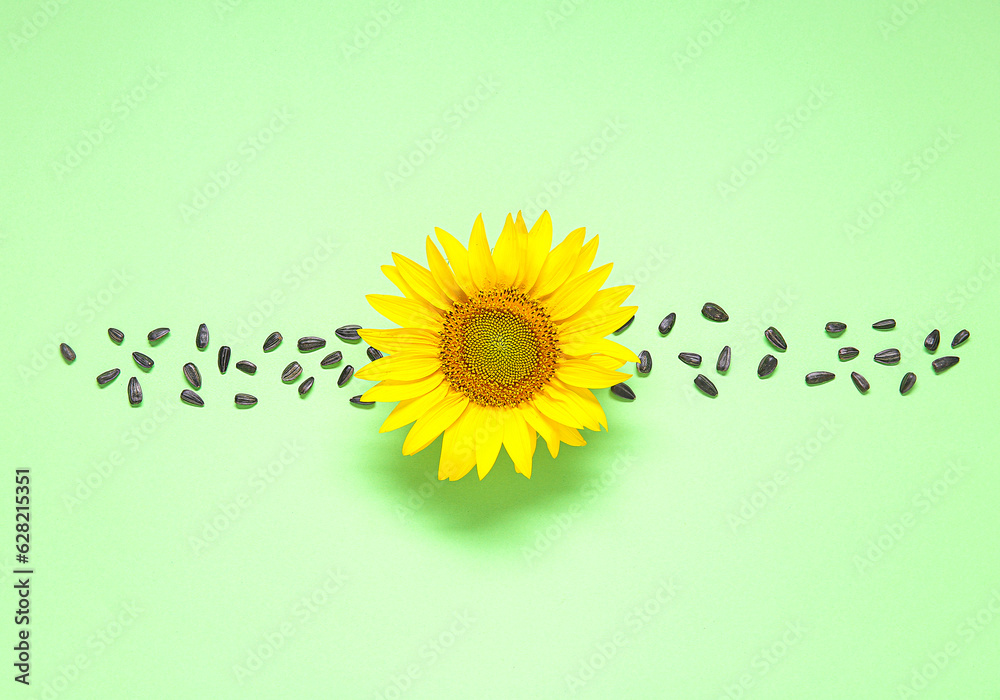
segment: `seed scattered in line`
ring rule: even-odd
[[[635,318],[634,314],[628,321],[614,332],[615,335],[618,335],[625,331],[633,322]]]
[[[366,349],[366,353],[370,360],[373,362],[384,357],[383,353],[377,349],[370,346]]]
[[[140,384],[137,378],[133,376],[130,379],[128,385],[128,396],[130,404],[134,406],[139,404],[142,402],[143,396]]]
[[[122,343],[124,339],[124,333],[118,329],[114,328],[108,328],[108,334],[111,341],[118,345]]]
[[[708,319],[717,322],[725,322],[729,320],[729,316],[719,305],[712,303],[705,303],[701,310],[702,315]]]
[[[731,347],[727,344],[722,350],[718,358],[716,368],[718,372],[723,373],[729,370],[731,359]]]
[[[757,373],[760,378],[764,378],[772,374],[776,368],[778,363],[777,358],[770,354],[766,354],[761,360],[758,366]]]
[[[98,385],[103,386],[109,383],[119,376],[121,369],[115,368],[104,372],[97,376],[97,381]]]
[[[869,383],[862,375],[857,372],[851,372],[851,378],[854,384],[860,393],[864,394],[868,391],[870,387]]]
[[[961,345],[969,339],[970,335],[968,330],[963,329],[957,333],[952,342],[950,347],[955,348]]]
[[[898,364],[901,358],[900,351],[894,348],[890,348],[878,352],[874,356],[874,360],[879,363],[885,365],[891,365]]]
[[[132,357],[137,365],[144,369],[151,369],[154,365],[154,361],[146,355],[137,351],[132,353]]]
[[[317,337],[303,337],[298,340],[297,345],[299,352],[311,352],[325,347],[326,343],[325,339]]]
[[[188,389],[186,389],[181,391],[180,397],[182,401],[190,405],[200,407],[204,407],[204,401],[196,392]]]
[[[209,332],[206,323],[201,323],[196,336],[195,344],[197,349],[202,350],[206,349],[209,343]]]
[[[676,319],[676,313],[671,312],[661,321],[658,327],[659,333],[666,336],[671,330],[675,323]]]
[[[225,374],[228,368],[231,355],[231,348],[225,345],[220,347],[218,355],[218,367],[221,374]]]
[[[697,353],[682,352],[678,354],[678,358],[684,363],[694,367],[699,367],[703,358]]]
[[[872,328],[878,330],[888,330],[894,328],[896,324],[895,320],[890,318],[891,319],[885,319],[877,322],[872,325]]]
[[[835,378],[835,374],[827,371],[817,371],[808,373],[805,377],[806,385],[819,385],[830,381]]]
[[[772,326],[767,329],[764,333],[765,337],[770,344],[781,351],[787,350],[787,344],[779,331]]]
[[[651,354],[646,350],[644,350],[639,353],[638,358],[639,360],[636,364],[636,368],[638,373],[645,375],[651,371],[652,363]]]
[[[944,356],[933,361],[932,366],[934,370],[938,374],[946,370],[955,365],[959,362],[960,358],[956,356]]]
[[[343,369],[337,381],[338,387],[343,387],[350,379],[353,375],[355,369],[348,363]]]
[[[840,361],[847,361],[851,360],[855,358],[859,355],[859,351],[857,348],[848,346],[849,347],[843,347],[838,350],[838,357]]]
[[[938,329],[934,329],[924,340],[924,347],[932,353],[936,351],[939,345],[940,339],[940,333]]]
[[[72,363],[76,358],[76,354],[73,350],[69,345],[65,343],[60,343],[60,351],[64,359],[68,363]]]
[[[912,372],[907,372],[902,379],[900,386],[900,391],[901,395],[905,395],[914,387],[916,380],[916,375]]]
[[[194,363],[186,363],[182,368],[184,376],[193,389],[200,389],[202,385],[202,378],[200,372]]]
[[[281,375],[282,382],[290,383],[296,380],[302,373],[302,367],[298,362],[294,361],[286,366]]]
[[[147,337],[150,344],[154,344],[162,340],[165,336],[169,334],[170,329],[161,327],[153,330],[148,333]]]
[[[361,406],[369,406],[374,405],[375,401],[363,401],[361,395],[356,395],[349,399],[350,403]]]
[[[354,324],[349,324],[336,329],[335,334],[341,339],[347,341],[355,341],[360,340],[360,336],[357,331],[362,327]]]
[[[263,345],[263,349],[264,353],[273,351],[282,342],[283,338],[280,332],[275,331],[266,338]]]
[[[635,400],[636,396],[633,390],[626,383],[619,383],[614,385],[610,388],[611,392],[617,396],[626,400],[631,401]]]
[[[319,365],[323,368],[328,368],[334,366],[342,361],[342,355],[341,351],[334,351],[322,359]]]
[[[312,389],[314,382],[314,377],[311,376],[306,379],[300,384],[298,388],[298,392],[301,396],[305,396]]]
[[[253,375],[256,373],[257,369],[256,365],[252,362],[247,360],[240,360],[235,365],[237,369],[249,375]]]
[[[826,324],[825,329],[826,333],[833,335],[838,335],[842,333],[846,330],[847,326],[845,323],[835,321],[831,321]]]
[[[234,400],[236,405],[241,406],[252,406],[257,404],[258,400],[255,396],[244,393],[236,393]]]
[[[694,381],[695,385],[703,392],[710,397],[715,397],[718,395],[718,391],[714,383],[702,374],[698,374]]]

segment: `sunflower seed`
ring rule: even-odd
[[[206,323],[201,323],[196,336],[196,348],[203,351],[209,345],[209,333]]]
[[[827,371],[817,371],[808,373],[805,377],[806,385],[816,385],[828,382],[835,378],[835,374]]]
[[[369,406],[374,405],[375,401],[366,401],[362,400],[362,395],[356,395],[349,399],[350,403],[361,406]]]
[[[955,348],[961,345],[969,339],[970,335],[968,330],[964,329],[957,333],[952,342],[950,347]]]
[[[934,370],[938,374],[948,369],[958,363],[960,358],[956,356],[944,356],[933,361],[932,366]]]
[[[234,400],[236,405],[241,406],[252,406],[256,404],[258,400],[252,395],[244,393],[236,393]]]
[[[237,369],[249,375],[253,375],[256,373],[257,369],[256,365],[252,362],[245,360],[240,360],[235,365]]]
[[[924,340],[924,347],[932,353],[936,351],[939,345],[940,339],[940,333],[938,329],[934,329]]]
[[[912,372],[907,372],[902,379],[900,386],[900,392],[902,396],[906,394],[914,387],[916,380],[916,375]]]
[[[220,347],[218,355],[218,367],[221,374],[225,374],[228,368],[231,355],[231,348],[224,345]]]
[[[117,367],[99,374],[97,380],[98,385],[103,386],[109,383],[119,376],[120,371]]]
[[[184,376],[193,389],[200,389],[202,385],[202,378],[200,372],[194,363],[186,363],[182,369]]]
[[[776,348],[781,351],[787,350],[787,344],[779,331],[772,326],[767,329],[764,333],[764,337]]]
[[[718,358],[716,368],[718,372],[723,373],[729,370],[731,359],[731,347],[727,345],[722,349]]]
[[[128,385],[128,396],[130,404],[134,406],[140,404],[143,398],[141,387],[137,378],[133,376],[130,379]]]
[[[687,364],[694,367],[699,367],[703,358],[698,354],[694,353],[683,352],[678,354],[678,359]]]
[[[761,360],[758,366],[757,373],[760,378],[764,378],[772,374],[776,368],[778,363],[777,358],[770,354],[766,354]]]
[[[825,327],[825,331],[829,334],[834,335],[838,335],[844,332],[847,327],[845,323],[833,321],[827,323]]]
[[[370,346],[366,349],[366,353],[369,359],[373,362],[380,359],[384,356],[382,352],[377,349]]]
[[[610,388],[611,392],[617,396],[626,400],[631,401],[635,400],[636,397],[634,392],[626,383],[618,383]]]
[[[191,390],[186,389],[181,391],[180,397],[182,401],[190,405],[201,407],[204,407],[204,401],[198,394]]]
[[[73,350],[69,345],[65,343],[60,343],[60,351],[64,359],[68,363],[72,363],[76,358],[76,354]]]
[[[890,348],[879,352],[874,355],[874,360],[880,364],[889,365],[898,364],[901,358],[900,351],[894,348]]]
[[[651,370],[652,365],[651,354],[646,350],[644,350],[639,353],[638,357],[639,361],[636,364],[637,371],[641,374],[648,374]]]
[[[314,377],[309,377],[300,384],[298,388],[298,392],[301,396],[305,396],[312,389],[314,382]]]
[[[171,329],[162,327],[153,330],[148,333],[147,337],[150,344],[154,344],[158,342],[167,335],[168,335]]]
[[[283,338],[280,332],[275,331],[266,338],[263,345],[263,350],[265,353],[273,351],[282,342]]]
[[[294,361],[286,366],[281,375],[282,382],[290,383],[296,380],[302,373],[302,367],[298,362]]]
[[[848,346],[849,347],[843,347],[838,350],[838,357],[840,361],[847,361],[851,360],[855,358],[859,355],[859,350],[856,348]]]
[[[701,310],[702,315],[708,319],[717,322],[724,322],[730,320],[728,315],[719,305],[712,303],[705,303]]]
[[[146,355],[137,351],[132,353],[132,356],[137,365],[144,369],[151,369],[154,365],[154,361]]]
[[[676,314],[672,311],[661,321],[658,327],[659,332],[663,335],[667,335],[671,330],[675,323],[676,319]]]
[[[698,374],[694,381],[695,385],[703,392],[710,397],[715,397],[718,395],[718,391],[714,384],[708,378],[701,374]]]
[[[344,386],[350,379],[353,375],[355,369],[348,363],[343,369],[337,381],[338,387]]]
[[[336,351],[331,353],[322,359],[319,365],[323,368],[328,368],[333,366],[339,363],[342,359],[342,355],[341,351]]]
[[[851,378],[854,384],[860,393],[865,394],[870,388],[869,382],[860,374],[856,372],[851,372]]]
[[[359,325],[349,324],[336,329],[335,334],[341,339],[347,341],[355,341],[360,340],[360,336],[357,331],[362,328]]]
[[[109,338],[116,344],[119,345],[123,342],[124,338],[124,333],[116,328],[109,328],[108,331]]]
[[[890,318],[891,319],[885,319],[877,322],[872,325],[872,328],[878,330],[888,330],[894,328],[896,324],[895,320]]]
[[[618,335],[625,331],[633,322],[635,318],[634,314],[626,323],[616,330],[614,332],[615,335]]]
[[[325,347],[326,343],[325,339],[317,337],[303,337],[298,340],[297,345],[299,352],[311,352]]]

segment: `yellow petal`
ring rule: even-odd
[[[600,430],[600,422],[597,416],[592,413],[589,406],[582,403],[570,388],[560,383],[556,380],[552,380],[547,390],[548,395],[579,422],[585,428],[596,431]]]
[[[453,302],[464,302],[469,298],[459,285],[453,272],[429,235],[426,240],[426,252],[431,273],[439,288],[446,293]]]
[[[607,421],[606,416],[599,402],[591,390],[584,388],[570,386],[566,388],[571,392],[571,397],[576,401],[607,431]]]
[[[519,255],[518,237],[512,216],[508,214],[502,231],[493,251],[493,258],[496,268],[496,282],[499,287],[509,287],[515,280],[521,264],[522,259]]]
[[[460,287],[468,295],[474,294],[477,290],[470,273],[468,253],[463,245],[449,233],[439,228],[435,228],[436,235],[443,248],[449,264]]]
[[[506,411],[503,440],[503,444],[515,465],[515,470],[530,479],[531,476],[533,448],[529,434],[534,435],[535,431],[528,426],[516,407]]]
[[[416,421],[407,435],[402,449],[403,455],[411,455],[422,450],[432,442],[461,415],[465,408],[469,403],[469,399],[463,394],[451,393]]]
[[[440,402],[448,392],[449,386],[443,382],[428,393],[414,398],[401,401],[395,406],[386,418],[379,430],[380,433],[391,431],[413,422],[423,415]]]
[[[595,235],[582,249],[573,269],[570,274],[569,279],[571,280],[580,275],[585,273],[589,270],[595,259],[599,243],[599,236]]]
[[[558,433],[548,420],[541,414],[535,406],[529,403],[525,403],[518,407],[522,416],[528,424],[542,436],[546,443],[551,456],[555,459],[558,455],[560,442]]]
[[[542,415],[555,421],[576,428],[580,428],[584,425],[574,417],[561,402],[555,400],[544,392],[534,394],[531,403]]]
[[[567,319],[560,322],[563,327],[586,319],[597,320],[617,311],[621,305],[634,289],[634,285],[621,285],[600,290],[581,310]]]
[[[609,387],[629,379],[632,375],[606,369],[586,359],[565,359],[558,363],[556,369],[556,377],[568,385],[589,388],[602,388]]]
[[[481,213],[474,223],[470,237],[468,251],[469,268],[473,283],[480,289],[492,288],[495,284],[497,275],[495,264],[492,257]]]
[[[614,356],[602,354],[595,354],[590,357],[590,361],[600,367],[611,370],[617,369],[623,366],[626,361]]]
[[[477,470],[480,481],[491,470],[499,453],[504,434],[505,411],[489,407],[483,407],[480,414],[479,426],[476,430],[476,454]]]
[[[634,315],[638,308],[637,306],[620,307],[616,312],[600,317],[582,319],[571,324],[567,323],[560,328],[560,342],[570,343],[584,341],[597,337],[603,337],[611,333],[619,328]]]
[[[566,281],[581,250],[585,234],[583,229],[577,229],[572,232],[558,245],[550,251],[530,292],[537,298],[543,298],[554,291]]]
[[[406,298],[419,301],[422,301],[421,297],[407,284],[395,266],[387,265],[382,265],[380,269],[383,273],[403,294]]]
[[[406,351],[385,356],[368,364],[356,371],[355,375],[361,379],[375,381],[386,379],[397,381],[408,381],[422,378],[427,376],[441,368],[441,362],[437,354],[412,351]]]
[[[476,463],[476,451],[470,447],[470,417],[478,417],[478,407],[471,402],[452,426],[446,429],[443,437],[438,476],[439,480],[447,479],[456,480],[465,476]]]
[[[387,318],[401,326],[420,328],[436,331],[441,328],[442,319],[440,313],[435,308],[424,302],[389,295],[375,294],[370,294],[365,297],[374,309]]]
[[[444,374],[437,372],[425,378],[412,381],[396,381],[384,380],[364,392],[361,400],[370,401],[387,402],[400,401],[406,399],[414,398],[430,391],[440,384],[444,379]]]
[[[425,329],[411,328],[395,328],[393,329],[362,329],[358,330],[359,335],[370,345],[386,353],[393,353],[408,350],[422,350],[437,351],[439,344],[439,338],[437,334]]]
[[[612,264],[608,263],[568,281],[553,294],[545,303],[552,318],[558,321],[574,314],[591,301],[596,293],[604,283],[611,272]]]
[[[546,209],[539,217],[528,233],[525,243],[525,255],[521,273],[515,283],[518,286],[529,289],[534,285],[551,247],[552,237],[552,225],[550,216]]]
[[[430,271],[408,258],[393,252],[392,254],[397,270],[404,280],[423,300],[444,311],[450,310],[454,304],[435,282]]]
[[[626,362],[639,362],[638,358],[633,351],[614,341],[604,338],[597,338],[591,340],[568,343],[560,343],[559,348],[565,355],[588,357],[595,353],[603,354],[622,361],[612,367],[619,367]]]

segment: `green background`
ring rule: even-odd
[[[998,300],[999,7],[992,2],[755,3],[499,3],[490,7],[398,0],[334,7],[327,3],[201,2],[97,5],[54,1],[3,5],[0,252],[4,306],[3,434],[11,504],[14,468],[32,468],[32,687],[12,682],[14,622],[4,615],[2,697],[556,698],[561,697],[793,698],[1000,698],[1000,552],[997,548],[996,310]],[[579,225],[602,237],[597,263],[616,262],[610,284],[635,283],[636,322],[619,340],[654,355],[653,373],[630,381],[639,398],[629,405],[599,391],[611,428],[552,460],[540,444],[530,482],[503,455],[485,481],[436,482],[439,442],[413,458],[399,455],[405,431],[377,434],[388,405],[362,410],[346,401],[369,383],[335,387],[337,373],[294,351],[299,335],[323,335],[357,367],[365,353],[332,337],[340,324],[384,325],[363,296],[394,291],[379,270],[394,250],[422,261],[425,238],[437,225],[464,239],[480,211],[494,242],[507,211],[523,209],[530,222],[548,207],[559,239]],[[935,326],[947,342],[963,327],[972,331],[958,366],[936,377],[920,341]],[[5,610],[14,605],[12,507],[5,508],[0,564]],[[714,401],[697,393],[678,351],[700,352],[721,393]],[[771,379],[754,374],[772,323],[790,344]],[[179,403],[183,362],[197,361],[205,377],[202,410]],[[317,385],[304,401],[277,377],[291,359],[302,359]],[[261,367],[254,378],[213,368],[220,344]],[[130,409],[124,394],[129,375],[141,376],[146,402]],[[732,320],[709,324],[697,313],[705,300],[722,304]],[[900,366],[876,366],[870,355],[888,346],[903,350]],[[838,372],[834,383],[807,388],[802,375],[818,368]],[[723,344],[733,345],[733,369],[719,377],[712,363]],[[199,322],[211,327],[211,348],[201,355],[192,343]],[[157,366],[144,376],[128,356],[145,348]],[[233,409],[235,391],[260,396],[253,410]],[[160,325],[173,333],[150,351],[144,334]],[[80,359],[66,367],[55,350],[67,338]],[[116,365],[124,374],[102,390],[93,377]],[[898,383],[906,370],[917,372],[917,388],[902,398]],[[275,329],[286,342],[266,357],[260,344]],[[873,387],[861,397],[847,375],[862,371]],[[655,328],[669,310],[679,319],[666,339]],[[850,325],[840,340],[823,334],[830,319]],[[849,365],[835,359],[841,344],[862,351]],[[879,334],[870,323],[894,316],[897,329]],[[108,342],[108,325],[127,333],[122,348]]]

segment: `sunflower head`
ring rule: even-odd
[[[607,428],[605,415],[591,389],[612,386],[630,376],[615,369],[638,358],[629,350],[605,337],[634,315],[637,306],[620,306],[634,288],[630,285],[601,289],[611,270],[611,263],[591,270],[597,252],[598,236],[585,241],[585,230],[580,227],[553,248],[551,219],[545,211],[528,231],[520,211],[516,218],[509,214],[495,246],[490,249],[481,214],[475,221],[467,248],[446,231],[435,229],[443,254],[429,236],[426,242],[427,268],[397,253],[382,270],[404,296],[368,294],[370,305],[400,328],[359,330],[361,337],[386,355],[356,372],[359,378],[379,381],[362,396],[363,400],[398,402],[381,427],[381,433],[413,423],[403,444],[403,454],[418,453],[444,432],[438,478],[458,480],[476,466],[481,480],[492,467],[501,447],[507,448],[517,471],[529,477],[538,434],[556,458],[561,443],[584,445],[580,430]]]

